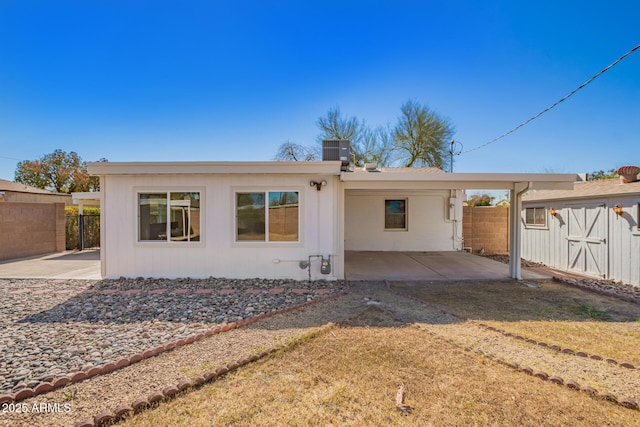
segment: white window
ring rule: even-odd
[[[385,230],[407,230],[407,199],[385,199]]]
[[[299,242],[299,193],[295,191],[269,191],[267,192],[236,192],[236,241],[271,242]]]
[[[200,192],[146,192],[138,194],[138,241],[143,242],[153,241],[176,242],[200,242]]]
[[[532,208],[525,208],[525,225],[529,226],[542,227],[546,227],[546,209],[543,207],[536,207]]]

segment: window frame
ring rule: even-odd
[[[248,247],[246,246],[267,247],[280,247],[285,246],[302,247],[304,238],[303,234],[304,226],[303,221],[304,191],[304,187],[273,187],[233,187],[231,191],[233,223],[233,228],[231,237],[233,246]],[[297,232],[297,240],[270,240],[269,237],[269,193],[290,193],[293,192],[298,194],[298,208],[297,221],[298,225]],[[238,194],[249,194],[252,193],[263,193],[265,205],[264,208],[265,236],[264,240],[238,240]]]
[[[525,228],[540,229],[548,229],[548,210],[546,206],[531,206],[524,208],[523,223],[524,221]],[[543,216],[544,222],[541,224],[536,223],[536,210],[543,210]],[[532,223],[528,222],[528,217],[527,213],[531,208],[533,211],[533,218],[534,222]]]
[[[383,223],[384,231],[397,232],[408,231],[409,227],[408,221],[409,223],[408,212],[409,212],[408,205],[408,197],[402,197],[388,198],[384,197],[384,203],[383,207],[384,211]],[[395,201],[404,201],[404,227],[391,228],[387,228],[387,202],[392,202]]]
[[[164,186],[162,187],[143,187],[134,189],[135,228],[134,233],[134,245],[139,246],[178,247],[203,247],[205,244],[205,187],[182,187]],[[199,241],[183,240],[172,240],[170,232],[167,235],[166,239],[162,240],[140,240],[141,230],[140,218],[141,213],[140,206],[140,196],[144,194],[164,194],[166,197],[166,215],[169,220],[171,213],[171,193],[198,193],[199,197]],[[169,227],[169,221],[167,221],[167,227]]]

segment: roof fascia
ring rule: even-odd
[[[340,176],[347,189],[364,188],[382,188],[393,183],[403,183],[412,187],[426,189],[466,189],[509,190],[514,188],[515,183],[524,182],[529,183],[529,189],[573,189],[573,185],[580,178],[575,174],[511,174],[481,173],[426,173],[422,174],[414,172],[410,173],[394,172],[359,174],[350,174],[344,171]]]
[[[87,163],[88,172],[92,175],[104,176],[109,175],[165,175],[188,174],[305,174],[316,175],[320,174],[339,175],[341,163],[340,161],[306,162],[274,162],[269,162],[93,162]]]

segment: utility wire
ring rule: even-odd
[[[462,152],[459,154],[465,154],[485,147],[507,136],[536,119],[570,97],[589,84],[598,77],[616,65],[628,56],[640,48],[640,45],[637,45],[617,59],[605,68],[600,71],[559,100],[554,103],[537,114],[531,117],[510,130],[495,138],[485,143],[471,149]]]

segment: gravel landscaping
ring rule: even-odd
[[[575,285],[584,289],[616,297],[621,297],[626,300],[640,303],[640,286],[636,286],[618,281],[584,277],[577,279],[578,278],[561,277],[562,281],[569,284]],[[537,267],[550,268],[544,264],[523,259],[521,259],[521,267]],[[509,255],[483,255],[486,257],[507,264],[509,263]]]
[[[250,280],[202,279],[122,279],[116,280],[86,281],[79,280],[0,279],[0,326],[3,330],[0,340],[0,395],[14,393],[22,389],[36,387],[39,383],[122,359],[168,343],[209,331],[216,326],[280,310],[346,290],[344,283],[327,281],[303,282],[258,279]]]

